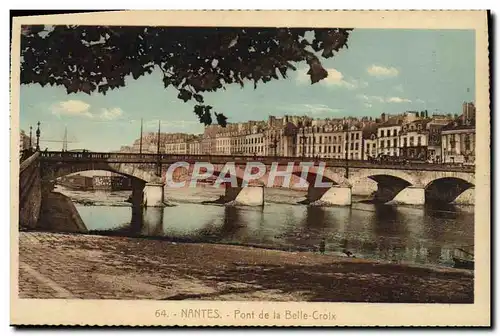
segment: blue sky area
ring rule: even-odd
[[[270,115],[307,115],[317,118],[352,116],[378,116],[382,113],[399,113],[408,110],[427,110],[431,113],[461,113],[462,101],[475,101],[475,54],[474,31],[458,30],[390,30],[355,29],[348,40],[349,48],[341,50],[334,58],[322,61],[330,76],[317,84],[311,85],[306,73],[306,64],[298,64],[299,70],[290,74],[289,78],[264,84],[254,90],[252,82],[241,89],[239,84],[228,86],[227,90],[205,95],[205,101],[213,106],[216,111],[225,113],[229,122],[266,119]],[[144,131],[156,131],[159,119],[164,132],[202,133],[203,127],[192,112],[194,103],[179,100],[175,89],[165,90],[159,72],[134,81],[130,79],[126,87],[109,92],[106,96],[97,93],[89,95],[82,93],[68,95],[63,87],[42,87],[38,85],[21,85],[21,129],[28,131],[30,126],[41,120],[42,139],[62,140],[66,125],[70,140],[79,141],[68,148],[85,148],[95,151],[117,150],[121,145],[131,144],[139,136],[140,118],[144,118]],[[61,144],[52,143],[42,143],[40,147],[61,150]]]

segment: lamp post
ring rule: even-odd
[[[40,123],[38,120],[37,124],[36,137],[37,138],[36,143],[36,151],[39,151],[40,149],[39,145],[40,131]]]
[[[32,126],[30,126],[30,130],[29,143],[29,150],[31,153],[32,149]]]

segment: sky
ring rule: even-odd
[[[351,32],[348,42],[348,49],[343,49],[332,58],[320,60],[330,75],[318,83],[311,85],[307,72],[306,64],[297,64],[298,71],[289,73],[289,78],[275,81],[260,85],[255,89],[250,81],[243,89],[238,84],[226,86],[228,90],[205,94],[205,103],[213,106],[215,111],[224,113],[230,122],[267,119],[269,115],[306,115],[316,118],[336,118],[346,116],[365,116],[378,117],[382,113],[400,113],[411,110],[427,110],[431,113],[461,113],[461,106],[464,101],[475,101],[475,43],[473,30],[444,30],[356,29]],[[68,95],[64,87],[42,87],[38,84],[22,85],[20,97],[20,128],[28,132],[31,124],[35,130],[37,121],[41,122],[41,149],[60,150],[63,144],[42,140],[63,140],[65,126],[68,132],[69,148],[84,148],[94,151],[118,150],[122,145],[129,145],[140,136],[140,119],[144,118],[144,132],[157,131],[160,120],[162,132],[203,133],[203,128],[193,111],[194,102],[185,103],[177,98],[177,92],[174,88],[164,89],[160,73],[156,72],[137,80],[128,79],[126,87],[111,91],[107,95],[78,93]]]

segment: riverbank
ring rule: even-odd
[[[386,263],[305,252],[288,252],[230,245],[177,243],[159,240],[121,237],[110,237],[79,234],[60,234],[41,232],[19,232],[19,292],[21,298],[139,299],[172,300],[244,300],[287,301],[376,302],[419,302],[464,303],[473,302],[473,272],[446,268],[430,268]]]

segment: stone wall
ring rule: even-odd
[[[32,229],[36,227],[40,216],[40,212],[42,195],[42,190],[40,172],[40,164],[38,159],[39,153],[35,153],[29,158],[22,162],[20,167],[19,182],[19,227],[22,228]]]
[[[37,228],[49,231],[61,232],[84,233],[88,232],[88,231],[75,206],[69,197],[57,192],[45,192],[43,196],[40,213],[40,217]]]

